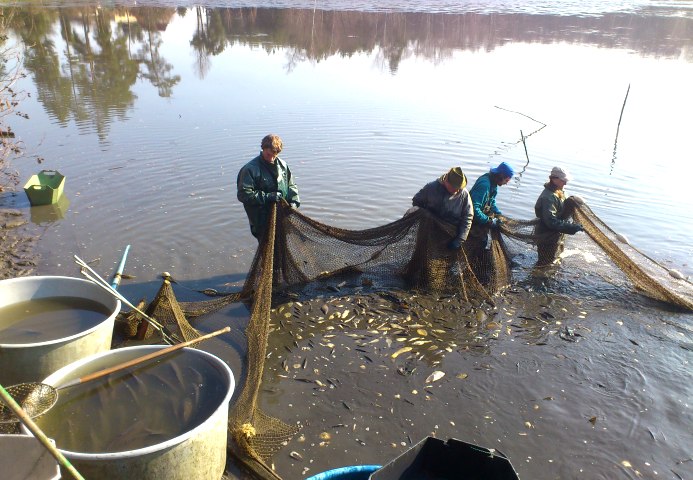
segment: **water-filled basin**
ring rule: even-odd
[[[115,318],[122,306],[119,300],[92,282],[83,279],[59,276],[31,276],[4,280],[0,281],[0,377],[0,383],[6,386],[24,382],[34,382],[39,381],[62,367],[82,358],[110,349]]]
[[[226,462],[227,425],[229,405],[235,386],[234,376],[226,363],[209,353],[193,348],[185,348],[147,362],[81,385],[60,389],[58,403],[36,421],[40,428],[55,441],[60,450],[85,478],[114,479],[220,479],[224,471]],[[44,380],[48,385],[59,386],[70,380],[151,353],[166,346],[150,345],[122,348],[94,355],[62,368]]]

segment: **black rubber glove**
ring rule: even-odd
[[[279,202],[282,198],[282,193],[280,192],[272,192],[268,193],[266,198],[268,202]]]
[[[578,223],[572,223],[574,224],[570,224],[567,228],[567,233],[572,235],[580,231],[584,231],[584,229],[582,225]]]
[[[462,241],[459,237],[454,237],[448,244],[448,248],[452,250],[460,250],[462,245]]]
[[[499,218],[495,218],[495,217],[491,219],[489,223],[488,223],[490,228],[500,228],[502,224],[502,220]]]

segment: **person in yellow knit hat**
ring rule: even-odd
[[[427,209],[432,213],[443,220],[453,224],[457,227],[455,236],[448,242],[448,249],[459,250],[469,234],[473,218],[473,206],[469,193],[466,188],[467,179],[460,166],[451,168],[451,169],[439,178],[425,185],[412,199],[413,206]]]

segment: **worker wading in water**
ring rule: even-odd
[[[243,203],[249,222],[252,235],[260,242],[265,232],[272,204],[279,202],[283,199],[296,209],[300,204],[298,189],[288,165],[278,156],[283,148],[283,143],[280,137],[271,133],[261,140],[261,153],[245,165],[239,172],[237,179],[237,199]]]
[[[467,179],[460,166],[454,167],[438,179],[426,184],[412,199],[413,206],[426,209],[439,218],[456,226],[455,234],[447,243],[448,248],[452,250],[460,250],[469,233],[473,217],[472,205],[469,193],[466,189]]]
[[[497,231],[502,225],[502,213],[496,204],[496,198],[499,187],[507,184],[514,175],[514,170],[508,163],[502,162],[496,167],[479,177],[471,189],[470,194],[474,210],[474,217],[472,227],[467,241],[465,245],[465,251],[475,274],[481,283],[486,284],[492,281],[494,270],[494,260],[492,252],[492,231]]]
[[[540,195],[535,205],[535,214],[539,220],[535,229],[535,234],[539,237],[537,241],[538,260],[536,266],[541,267],[551,265],[559,259],[564,247],[564,238],[565,234],[573,235],[580,231],[584,231],[583,225],[570,221],[576,204],[572,201],[566,201],[565,194],[563,189],[571,178],[568,171],[560,167],[554,167],[551,171],[548,182],[544,185],[544,189]]]

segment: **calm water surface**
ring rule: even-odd
[[[92,2],[23,3],[19,8],[3,8],[9,39],[23,54],[27,76],[18,86],[30,95],[20,105],[30,120],[13,119],[11,126],[27,147],[27,157],[13,162],[24,181],[41,169],[56,169],[66,176],[65,199],[55,206],[32,210],[23,194],[2,197],[3,206],[22,208],[30,219],[32,232],[39,236],[40,274],[79,275],[71,256],[77,254],[107,276],[112,273],[126,244],[132,245],[125,272],[136,276],[121,288],[131,299],[154,296],[163,270],[190,288],[231,288],[242,283],[256,248],[234,186],[238,169],[258,153],[260,140],[268,132],[280,133],[286,146],[282,154],[298,179],[304,214],[342,228],[368,228],[399,219],[420,187],[454,165],[462,165],[471,182],[502,160],[511,163],[519,174],[499,192],[498,202],[505,214],[518,218],[533,218],[533,206],[552,165],[564,165],[575,174],[566,191],[582,196],[598,215],[650,257],[693,276],[693,204],[689,190],[691,112],[693,106],[693,9],[689,2],[511,2],[370,2],[318,1],[311,2],[237,2],[196,6],[186,2],[127,3],[98,7]],[[632,387],[639,382],[663,394],[648,398],[654,421],[663,423],[654,443],[635,442],[631,459],[656,451],[639,473],[649,479],[693,475],[683,452],[691,443],[691,316],[636,304],[641,317],[619,304],[638,332],[655,324],[659,341],[651,338],[641,364],[625,371],[609,361],[573,366],[623,378],[631,398],[638,398]],[[558,431],[517,447],[506,438],[503,451],[522,462],[518,469],[524,478],[613,478],[615,464],[622,479],[639,477],[621,464],[625,443],[640,423],[624,419],[613,426],[614,437],[600,445],[609,458],[609,468],[597,457],[586,460],[569,453],[580,447],[569,431]],[[561,463],[558,476],[546,474],[525,456],[557,444],[552,437],[566,443],[566,459],[552,450],[551,464]],[[619,399],[579,389],[579,380],[571,384],[579,406],[595,402],[620,408]],[[590,357],[628,354],[600,347],[581,354]],[[474,439],[491,447],[497,439],[492,427]],[[623,406],[632,419],[643,405]],[[516,415],[507,404],[506,421]],[[504,390],[514,379],[499,380]],[[598,338],[609,339],[605,326]],[[626,357],[616,365],[633,365]]]
[[[110,316],[109,310],[102,304],[92,300],[78,297],[48,297],[40,299],[34,299],[16,303],[0,308],[0,342],[7,344],[27,344],[51,341],[72,336],[96,326]]]

